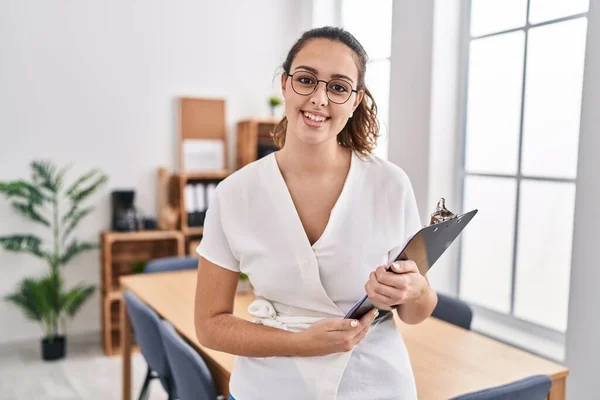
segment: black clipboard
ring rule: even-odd
[[[471,211],[425,227],[421,229],[409,239],[401,252],[395,259],[395,261],[406,260],[411,260],[415,262],[421,274],[425,275],[433,265],[454,241],[477,213],[477,209]],[[375,307],[366,294],[348,311],[344,318],[349,318],[358,319]],[[379,313],[381,317],[387,313]],[[387,269],[391,271],[391,264]]]

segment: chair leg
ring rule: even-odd
[[[147,372],[139,397],[139,400],[146,400],[148,396],[148,392],[150,380],[152,379],[152,371],[148,365]]]

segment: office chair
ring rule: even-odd
[[[144,273],[164,272],[171,271],[179,270],[196,269],[198,266],[199,258],[186,256],[186,257],[176,257],[167,257],[155,259],[148,262],[144,268]]]
[[[432,316],[463,328],[469,330],[471,329],[471,325],[473,314],[469,305],[463,301],[449,296],[438,293],[438,303],[432,314]]]
[[[503,385],[467,394],[452,398],[451,400],[545,400],[551,387],[552,382],[550,377],[545,375],[535,375]]]
[[[216,387],[212,376],[205,362],[197,351],[192,348],[188,343],[184,341],[169,322],[162,320],[160,326],[160,331],[169,364],[171,366],[174,381],[177,388],[177,392],[180,400],[208,400],[223,399],[223,396],[217,396]]]
[[[171,370],[168,363],[159,329],[160,323],[160,319],[154,311],[139,299],[133,293],[126,291],[124,295],[128,312],[133,328],[136,341],[148,365],[146,376],[139,396],[139,400],[148,399],[149,385],[153,379],[159,379],[163,387],[168,394],[168,399],[173,400],[177,398],[175,388],[171,374]]]

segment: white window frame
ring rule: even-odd
[[[378,116],[380,132],[380,137],[377,143],[376,149],[374,152],[382,158],[387,160],[389,157],[389,127],[390,97],[388,94],[387,103],[388,114],[385,121],[382,121],[379,115]],[[342,18],[343,8],[343,0],[335,0],[335,5],[336,25],[345,29],[346,28],[343,24]],[[386,61],[390,64],[390,74],[388,78],[391,82],[391,51],[389,57],[373,58],[369,58],[367,65],[367,72],[371,63],[377,62]],[[379,154],[378,150],[381,145],[381,141],[382,139],[386,141],[385,153]],[[352,30],[348,30],[351,34]],[[366,2],[365,5],[370,4]]]
[[[561,331],[519,318],[514,314],[516,279],[517,273],[518,235],[521,184],[523,180],[533,180],[546,182],[567,183],[576,184],[576,179],[528,176],[521,173],[522,159],[523,130],[527,65],[529,31],[534,28],[581,18],[587,18],[588,12],[550,20],[534,24],[529,24],[529,15],[531,0],[527,0],[527,7],[525,25],[518,28],[504,30],[477,36],[471,36],[470,31],[471,0],[466,0],[463,9],[461,41],[461,92],[460,160],[457,181],[462,205],[464,209],[464,187],[465,179],[469,176],[511,178],[517,182],[514,232],[510,310],[507,314],[471,303],[474,313],[473,329],[546,357],[559,361],[564,361],[565,333]],[[496,174],[467,172],[465,167],[466,153],[466,136],[468,95],[469,51],[471,41],[484,38],[501,35],[522,30],[525,34],[522,78],[519,134],[518,165],[517,174]],[[456,287],[456,293],[461,297],[460,286],[462,274],[461,251],[458,249],[458,259]]]

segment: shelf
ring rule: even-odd
[[[130,232],[125,232],[109,231],[103,232],[107,241],[111,242],[120,241],[144,241],[151,240],[174,239],[180,239],[180,235],[181,235],[179,231],[153,230],[144,230],[140,231]]]
[[[183,232],[185,236],[203,235],[203,227],[190,227],[184,226],[182,229]]]
[[[269,153],[278,149],[273,140],[271,134],[281,120],[277,118],[255,118],[238,121],[237,126],[237,148],[236,169],[239,169],[250,163],[255,161],[265,155],[267,150]]]
[[[106,296],[108,300],[113,301],[121,301],[123,297],[122,292],[119,290],[112,290],[108,292],[107,292]]]
[[[149,231],[125,232],[118,232],[110,231],[102,232],[101,239],[101,276],[102,298],[101,307],[102,319],[102,339],[104,350],[107,355],[119,354],[121,327],[121,309],[123,302],[123,296],[119,288],[119,277],[137,272],[140,262],[147,262],[154,259],[173,256],[185,256],[185,235],[181,231],[167,230],[147,230]]]
[[[188,172],[180,173],[181,178],[183,181],[194,180],[220,180],[224,179],[231,174],[231,171],[226,169],[222,169],[224,170],[204,171],[192,172]]]

